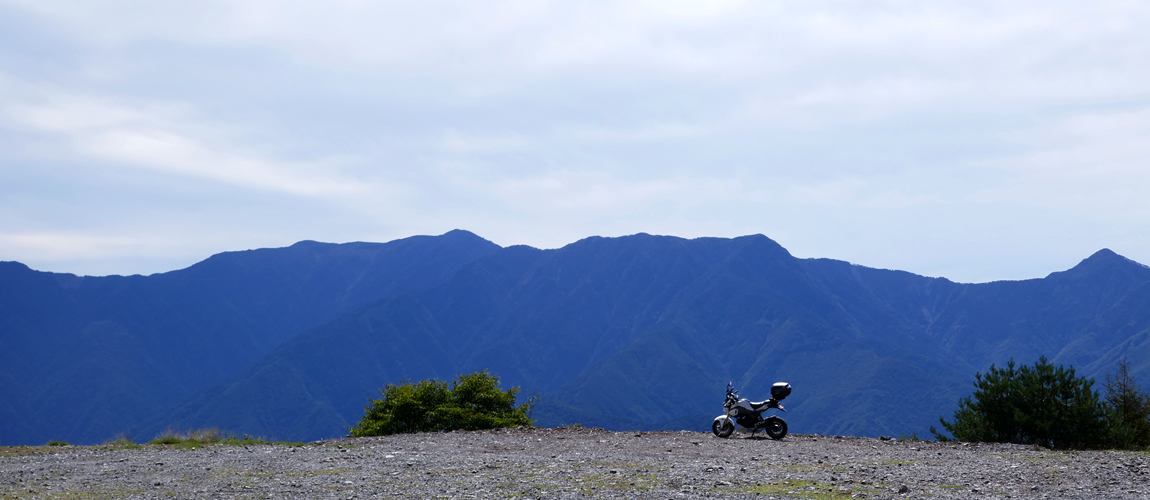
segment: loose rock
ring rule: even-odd
[[[974,495],[1004,498],[1145,498],[1140,492],[1150,491],[1147,472],[1150,456],[1136,452],[1096,451],[1050,451],[1029,446],[898,441],[893,439],[876,448],[871,438],[791,435],[779,441],[737,434],[728,440],[691,432],[669,432],[619,433],[587,428],[557,429],[521,428],[486,431],[419,434],[330,440],[297,447],[281,445],[236,446],[212,445],[185,450],[163,445],[0,448],[0,498],[227,498],[236,497],[309,498],[388,497],[411,498],[839,498],[892,498],[893,491],[908,498],[960,499]]]

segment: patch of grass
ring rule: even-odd
[[[874,460],[870,462],[877,465],[911,465],[921,463],[919,462],[910,460],[890,459],[885,459],[881,460]]]
[[[796,472],[814,472],[826,467],[832,467],[832,464],[828,463],[818,464],[811,464],[802,463],[798,464],[789,464],[780,466],[781,469]]]
[[[1066,457],[1061,455],[1053,454],[1041,456],[1033,457],[1022,457],[1021,460],[1036,462],[1057,461],[1065,461]]]
[[[196,449],[210,444],[231,445],[239,446],[260,445],[305,446],[306,443],[279,441],[273,442],[260,437],[256,437],[245,434],[239,435],[226,433],[216,428],[194,430],[186,433],[177,431],[169,427],[146,444],[155,445],[169,445],[177,449]]]
[[[633,469],[638,468],[642,465],[636,463],[619,461],[590,460],[589,463],[595,466],[605,467],[619,469]]]
[[[835,500],[851,498],[860,493],[869,497],[881,494],[883,489],[878,485],[836,485],[819,481],[795,480],[769,484],[763,484],[729,489],[734,493],[751,494],[756,494],[768,496],[817,500]]]
[[[495,488],[503,490],[500,494],[502,498],[536,498],[540,494],[536,491],[531,492],[527,491],[505,491],[507,490],[518,490],[523,486],[515,483],[500,483],[495,485]],[[543,489],[536,486],[526,488],[530,490],[539,490]]]
[[[106,446],[114,446],[129,449],[137,449],[141,446],[132,441],[125,433],[121,432],[112,438],[102,443]]]
[[[47,446],[54,447],[71,446],[71,444],[67,442],[61,441],[50,441],[45,445]]]
[[[161,444],[166,445],[187,444],[192,443],[201,444],[221,441],[226,437],[218,428],[214,428],[198,430],[194,430],[188,433],[182,433],[170,427],[159,434],[151,441],[146,444]]]
[[[470,469],[451,469],[436,468],[430,470],[437,474],[445,475],[462,474],[471,474]]]
[[[557,429],[581,429],[583,426],[579,423],[574,423],[570,424],[564,425],[557,427]]]
[[[646,474],[630,475],[622,473],[610,473],[606,474],[594,474],[565,478],[576,483],[572,485],[584,494],[593,495],[597,490],[606,489],[617,491],[633,490],[638,491],[647,491],[657,485],[658,479],[657,474]]]
[[[12,446],[10,447],[0,447],[0,457],[14,457],[27,456],[44,455],[56,451],[46,446]]]
[[[347,469],[321,469],[323,470],[305,471],[290,471],[282,474],[289,477],[312,477],[326,475],[336,475],[351,472]]]
[[[905,434],[902,434],[898,437],[898,441],[905,441],[916,442],[923,441],[917,435],[917,434],[913,432],[909,437]]]
[[[61,500],[95,500],[129,498],[139,495],[146,490],[140,489],[112,488],[95,488],[97,489],[74,490],[55,491],[51,493],[46,493],[44,489],[27,490],[28,496],[17,494],[13,496],[6,494],[0,496],[0,498],[38,498],[43,497]]]
[[[337,475],[352,472],[350,469],[336,468],[338,469],[326,469],[306,471],[299,471],[267,472],[257,469],[219,469],[213,471],[213,477],[231,478],[240,477],[252,480],[258,480],[255,482],[238,482],[233,484],[241,486],[245,485],[254,486],[265,483],[263,480],[279,477],[284,478],[316,477],[330,475]]]
[[[230,437],[217,442],[224,444],[242,446],[254,445],[273,444],[271,442],[261,439],[244,436],[245,437]]]
[[[171,447],[175,449],[184,450],[196,450],[204,447],[205,444],[194,441],[185,441],[187,442],[170,443]]]

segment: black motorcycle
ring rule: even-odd
[[[735,430],[737,425],[751,431],[752,438],[757,431],[764,431],[771,438],[776,440],[781,439],[787,434],[787,424],[783,419],[777,416],[763,417],[763,413],[770,409],[786,410],[779,402],[791,394],[791,385],[784,382],[774,383],[771,389],[771,398],[761,402],[752,402],[747,399],[738,399],[738,391],[733,388],[730,382],[727,387],[724,408],[725,414],[715,418],[712,428],[714,434],[721,438],[728,438]]]

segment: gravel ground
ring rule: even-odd
[[[211,445],[190,450],[169,445],[120,446],[0,447],[0,498],[553,498],[970,498],[1150,498],[1149,455],[1139,452],[1089,451],[1061,452],[1016,445],[943,443],[813,435],[790,435],[778,441],[737,434],[729,440],[694,432],[611,432],[595,429],[520,428],[491,431],[439,433],[330,440],[302,446],[274,445]]]

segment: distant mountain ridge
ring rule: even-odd
[[[952,410],[958,397],[969,393],[974,373],[1012,358],[1027,364],[1042,354],[1098,378],[1128,353],[1137,377],[1149,376],[1150,268],[1103,249],[1069,270],[1033,280],[969,284],[823,259],[799,259],[765,236],[687,239],[641,234],[617,238],[590,237],[552,251],[520,246],[503,248],[462,230],[435,237],[418,237],[381,244],[330,245],[305,241],[287,248],[244,252],[245,260],[224,253],[191,267],[218,281],[180,277],[183,289],[151,277],[108,278],[99,289],[155,290],[153,301],[130,308],[110,293],[102,302],[77,295],[91,279],[7,269],[16,264],[0,264],[0,345],[20,368],[0,371],[9,408],[1,411],[4,444],[62,439],[95,443],[123,430],[145,439],[168,426],[187,428],[208,426],[284,439],[308,440],[343,435],[382,385],[403,379],[442,378],[487,367],[511,384],[543,396],[535,415],[543,426],[577,422],[614,429],[705,428],[718,410],[723,387],[730,379],[749,397],[763,396],[771,383],[783,379],[795,385],[786,416],[794,431],[862,435],[920,433]],[[87,339],[88,362],[44,368],[58,386],[45,385],[21,372],[40,362],[24,351],[44,348],[26,333],[38,329]],[[107,392],[165,393],[168,399],[135,403],[136,413],[116,415],[103,398],[71,399],[89,392],[68,388],[59,371],[89,378],[91,386]],[[90,426],[66,436],[44,435],[88,414]],[[142,325],[168,325],[187,322],[183,329],[141,336]],[[180,363],[165,360],[207,338],[209,343]],[[211,354],[226,341],[243,353]],[[42,422],[54,411],[62,412],[46,431]]]
[[[449,278],[462,265],[501,247],[463,230],[435,237],[419,236],[383,243],[328,244],[304,241],[286,248],[219,253],[186,269],[148,276],[85,277],[33,271],[18,263],[0,262],[0,409],[0,444],[19,443],[41,444],[51,439],[96,443],[138,425],[140,421],[210,385],[235,374],[298,331],[330,321],[354,306],[392,293],[435,285]]]
[[[156,426],[177,422],[192,426],[215,422],[271,434],[323,438],[339,434],[362,414],[362,407],[379,386],[405,378],[448,377],[486,367],[502,375],[506,383],[544,394],[536,414],[543,426],[575,422],[612,428],[706,427],[726,380],[734,380],[747,395],[764,394],[770,383],[784,379],[797,386],[790,417],[794,426],[815,432],[873,435],[924,432],[966,392],[975,371],[1013,356],[1026,363],[1043,354],[1083,366],[1080,350],[1066,351],[1067,344],[1088,325],[1081,318],[1096,318],[1150,277],[1145,268],[1103,250],[1074,269],[1039,280],[968,285],[896,271],[877,270],[826,259],[796,259],[765,236],[689,240],[640,234],[621,238],[588,238],[554,251],[512,247],[467,265],[452,280],[432,289],[383,300],[292,338],[231,383],[222,384],[155,422]],[[1077,291],[1104,299],[1092,308],[1083,308]],[[1050,329],[1034,332],[1023,327],[1035,323]],[[1105,372],[1106,356],[1091,359]],[[246,405],[255,396],[262,404]]]

